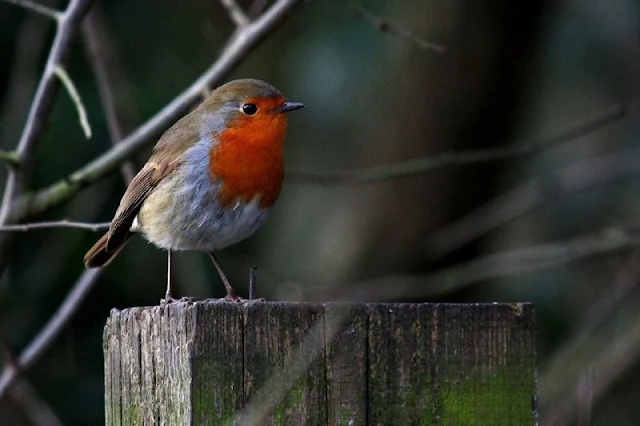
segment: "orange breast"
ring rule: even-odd
[[[286,128],[286,118],[284,114],[266,114],[259,117],[243,117],[218,136],[219,143],[213,148],[210,154],[210,170],[214,178],[221,180],[222,184],[217,195],[219,204],[225,208],[234,205],[236,201],[249,202],[255,198],[260,196],[260,207],[264,208],[272,206],[279,195],[284,174],[283,157],[283,144]]]

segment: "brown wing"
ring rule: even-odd
[[[109,251],[119,246],[129,232],[130,228],[144,201],[163,179],[175,169],[175,165],[171,167],[164,166],[150,161],[144,166],[131,182],[122,198],[118,209],[112,221],[108,235],[108,239],[106,248]]]
[[[108,235],[106,247],[107,251],[119,247],[127,237],[132,224],[142,205],[146,199],[164,178],[173,172],[180,164],[182,153],[196,142],[199,136],[198,118],[195,111],[180,120],[163,135],[158,142],[151,157],[131,182],[121,200],[120,204],[112,221]]]

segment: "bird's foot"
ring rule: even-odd
[[[246,299],[238,296],[235,293],[231,294],[229,293],[223,298],[219,300],[226,302],[245,303],[243,304],[252,303],[257,303],[263,302],[267,301],[263,298]]]
[[[166,295],[165,298],[160,299],[160,305],[164,305],[172,303],[177,301],[178,300],[169,295]]]
[[[166,295],[165,298],[161,299],[160,302],[161,305],[164,305],[172,303],[193,303],[197,301],[198,301],[198,299],[194,297],[183,297],[179,299],[174,298],[170,295]]]

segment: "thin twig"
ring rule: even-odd
[[[95,232],[102,231],[109,228],[111,222],[95,223],[89,223],[64,220],[52,221],[31,223],[0,226],[0,232],[23,232],[42,229],[61,228],[71,228],[91,230]]]
[[[7,367],[14,368],[18,363],[17,358],[11,348],[7,341],[5,340],[4,336],[0,335],[0,348],[2,352],[2,358],[6,368]]]
[[[30,14],[23,22],[15,39],[13,57],[8,60],[11,65],[9,76],[5,83],[6,90],[0,112],[0,122],[4,125],[0,126],[0,146],[10,146],[19,138],[22,125],[31,102],[31,98],[41,74],[41,62],[51,24],[58,23],[49,19],[43,20],[38,14]],[[57,6],[58,0],[51,0],[51,7]]]
[[[57,64],[54,68],[54,72],[64,85],[68,93],[76,108],[79,117],[79,121],[86,138],[90,139],[92,135],[92,131],[87,116],[86,110],[79,94],[73,82],[64,68]]]
[[[0,151],[0,161],[4,162],[8,165],[14,167],[18,167],[20,164],[19,154],[15,151]]]
[[[579,327],[575,334],[578,336],[585,333],[585,329],[589,329],[594,330],[599,327],[609,318],[613,315],[619,305],[628,298],[629,294],[638,286],[640,278],[640,250],[637,249],[629,254],[623,265],[619,268],[611,284],[607,286],[601,297],[597,298],[589,308],[576,323]]]
[[[401,274],[386,276],[375,279],[365,280],[348,285],[325,286],[315,293],[313,289],[305,295],[305,299],[318,300],[330,297],[335,300],[373,301],[439,297],[465,288],[473,284],[492,279],[523,275],[529,273],[555,268],[574,262],[600,256],[608,255],[640,246],[640,239],[621,228],[602,229],[600,232],[578,236],[568,240],[503,251],[485,256],[432,273],[423,275]]]
[[[18,219],[13,216],[20,197],[24,196],[25,185],[31,172],[37,141],[43,129],[53,105],[54,98],[59,85],[59,81],[54,72],[55,67],[62,64],[68,55],[73,37],[84,15],[89,8],[91,0],[71,0],[65,12],[59,15],[56,34],[41,78],[28,114],[26,122],[17,147],[21,167],[10,169],[6,180],[0,212],[0,225],[5,225]],[[0,237],[0,271],[6,264],[6,253],[11,243],[10,237],[3,233]]]
[[[118,61],[105,23],[100,9],[97,4],[86,17],[82,25],[83,38],[86,50],[90,60],[94,74],[106,120],[110,138],[113,145],[119,144],[124,135],[123,128],[127,128],[127,114],[125,109],[131,102],[119,102],[120,109],[116,108],[116,94],[128,93],[128,87],[125,80],[123,70]],[[131,181],[137,172],[132,161],[126,161],[120,167],[123,178],[127,183]]]
[[[69,176],[36,193],[33,197],[25,195],[15,204],[10,212],[12,217],[19,219],[28,215],[41,213],[67,200],[81,189],[109,173],[136,152],[153,142],[152,138],[174,121],[191,105],[200,99],[203,87],[215,85],[253,48],[297,5],[301,3],[301,0],[277,0],[262,16],[240,31],[230,41],[218,60],[186,90],[130,135],[122,140],[122,142]]]
[[[34,98],[23,133],[19,142],[18,149],[24,164],[24,157],[30,157],[33,153],[34,145],[46,122],[46,117],[52,108],[54,96],[58,86],[58,80],[55,75],[54,71],[56,67],[62,64],[68,53],[72,39],[84,15],[90,6],[91,0],[71,0],[67,9],[60,17],[58,21],[58,27],[49,56],[47,60],[44,72]]]
[[[231,19],[235,24],[239,28],[244,28],[250,24],[250,19],[245,13],[240,6],[235,0],[220,0],[220,3],[226,8],[229,15]]]
[[[24,378],[15,382],[10,389],[10,396],[11,400],[20,405],[21,409],[28,418],[33,426],[60,426],[63,424],[51,407],[38,395],[33,386]]]
[[[430,42],[422,38],[416,36],[412,33],[390,23],[389,21],[382,19],[356,3],[350,0],[335,0],[344,4],[365,20],[369,21],[375,28],[382,32],[387,32],[398,37],[409,41],[419,48],[427,50],[431,50],[438,53],[445,53],[447,50],[445,46],[436,43]]]
[[[28,0],[2,0],[8,3],[20,6],[26,9],[57,21],[61,19],[62,13],[56,10],[40,4],[32,2]]]
[[[103,269],[87,269],[80,277],[70,292],[54,314],[24,350],[21,354],[18,360],[17,367],[9,368],[5,368],[0,377],[0,400],[4,397],[7,391],[19,375],[19,372],[28,370],[42,355],[55,339],[77,311],[82,302],[93,287]]]
[[[574,424],[580,403],[579,394],[574,391],[585,371],[591,370],[593,379],[591,386],[591,392],[594,404],[603,397],[613,384],[630,372],[640,357],[640,315],[637,309],[635,299],[624,299],[624,306],[619,306],[616,311],[625,313],[626,321],[611,321],[610,326],[595,330],[590,333],[589,338],[572,353],[563,354],[564,362],[555,365],[551,368],[545,368],[540,376],[541,414],[540,424],[552,426]]]
[[[548,137],[525,141],[520,141],[501,147],[476,150],[446,152],[439,154],[391,164],[348,171],[326,172],[311,172],[295,171],[287,174],[287,178],[297,182],[315,184],[361,184],[381,182],[428,173],[444,167],[468,165],[492,161],[497,161],[520,157],[533,154],[553,146],[583,137],[636,112],[638,105],[634,102],[623,104],[616,104],[590,118]]]
[[[14,384],[10,390],[10,399],[21,407],[25,415],[29,417],[34,426],[48,426],[61,425],[61,423],[52,409],[40,398],[26,379],[22,379]],[[14,353],[4,338],[0,334],[0,348],[4,354],[3,356],[6,369],[18,368],[18,360]]]
[[[566,394],[566,389],[571,387],[570,381],[579,381],[577,372],[585,365],[577,362],[576,354],[585,352],[586,347],[593,344],[594,338],[605,325],[607,321],[613,318],[614,313],[619,313],[627,301],[633,299],[628,296],[633,289],[637,287],[640,270],[640,250],[636,249],[629,255],[610,285],[603,293],[576,322],[578,326],[573,334],[555,352],[551,360],[545,368],[541,378],[541,383],[546,390],[540,401],[548,408],[544,410],[549,418],[564,418],[563,424],[573,423],[565,418],[570,414],[563,405],[566,401],[558,402],[556,396]],[[558,380],[558,376],[564,375],[573,376],[571,380]],[[595,393],[591,396],[596,400],[603,396],[599,393]]]
[[[640,173],[640,150],[636,148],[585,160],[536,177],[506,192],[455,222],[431,234],[427,242],[428,253],[434,257],[439,257],[459,248],[498,227],[514,220],[548,202],[566,197],[575,193]]]

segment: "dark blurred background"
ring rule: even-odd
[[[288,176],[279,201],[265,226],[253,237],[220,253],[220,261],[240,292],[246,296],[248,267],[258,265],[258,295],[271,300],[345,300],[463,302],[532,301],[537,309],[541,424],[640,425],[640,368],[639,251],[635,248],[640,206],[637,195],[640,155],[638,118],[633,107],[638,95],[640,63],[640,4],[632,0],[531,2],[461,0],[455,1],[314,1],[304,2],[226,78],[253,77],[267,80],[307,108],[290,116],[286,150]],[[162,108],[213,63],[235,27],[217,1],[190,0],[179,2],[141,0],[133,2],[96,2],[95,24],[112,55],[113,96],[124,136]],[[157,304],[164,293],[166,254],[136,237],[106,270],[76,316],[44,356],[26,375],[33,398],[50,407],[63,424],[94,425],[103,423],[102,330],[110,309]],[[0,282],[0,334],[18,354],[50,317],[83,271],[82,256],[99,235],[86,230],[54,229],[17,234],[10,262]],[[62,178],[112,146],[83,34],[79,33],[66,67],[85,103],[94,134],[90,141],[84,138],[68,93],[61,89],[38,149],[32,188],[41,188]],[[0,149],[15,148],[56,28],[51,21],[0,0]],[[453,155],[449,164],[428,171],[398,172],[403,176],[358,183],[361,174],[338,180],[306,173],[361,170],[444,153],[497,148],[520,153],[500,160],[457,164]],[[117,172],[78,194],[73,200],[32,221],[67,218],[87,222],[110,221],[126,183]],[[175,256],[174,277],[177,296],[220,297],[225,292],[207,255],[182,252]],[[0,403],[1,424],[35,424],[10,397]],[[360,5],[406,35],[382,31],[353,4]],[[424,39],[447,47],[444,54],[423,47]],[[149,154],[149,148],[131,160],[138,168]],[[552,138],[569,129],[576,133],[557,140]],[[52,6],[65,7],[63,1],[48,1]]]

